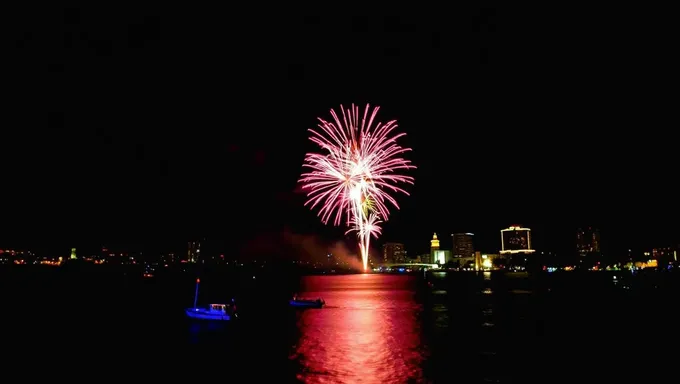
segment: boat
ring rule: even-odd
[[[186,311],[187,316],[193,319],[206,320],[227,321],[231,320],[233,314],[233,317],[237,317],[233,307],[227,304],[209,304],[207,308],[193,307],[195,308],[187,308]]]
[[[294,307],[303,308],[321,308],[325,305],[325,301],[321,298],[316,299],[312,299],[293,297],[289,302],[290,306]]]
[[[196,288],[194,302],[194,306],[191,308],[186,308],[185,312],[188,317],[194,319],[205,320],[228,321],[238,317],[236,310],[236,306],[234,303],[234,299],[232,299],[232,304],[209,304],[207,308],[197,307],[197,302],[200,280],[201,279],[196,279]]]

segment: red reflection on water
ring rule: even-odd
[[[305,296],[324,297],[328,307],[318,310],[301,311],[298,323],[301,335],[293,357],[304,367],[298,379],[308,383],[344,382],[351,383],[389,383],[422,380],[421,364],[424,352],[420,342],[420,331],[416,316],[420,308],[414,300],[413,291],[408,288],[413,279],[403,276],[365,274],[340,276],[316,276],[307,278]]]

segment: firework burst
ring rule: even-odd
[[[325,224],[331,222],[335,225],[340,225],[344,219],[350,230],[357,232],[364,269],[367,269],[369,244],[371,236],[377,237],[381,232],[379,224],[389,218],[389,206],[400,208],[391,194],[400,193],[409,194],[398,184],[413,184],[414,178],[401,173],[414,167],[410,161],[403,158],[403,154],[411,150],[397,145],[397,140],[406,134],[395,133],[397,125],[395,120],[384,123],[374,121],[380,107],[371,108],[368,104],[361,115],[357,106],[352,105],[349,109],[340,108],[340,117],[334,110],[330,110],[332,122],[319,118],[318,130],[310,129],[310,140],[320,147],[321,153],[307,153],[303,166],[309,171],[303,173],[300,180],[303,188],[308,190],[306,206],[319,209],[318,215]]]

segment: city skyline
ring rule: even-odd
[[[256,252],[249,256],[250,252],[237,242],[231,246],[224,239],[200,237],[185,241],[176,238],[174,242],[166,242],[159,244],[129,244],[108,242],[101,245],[90,243],[78,243],[76,248],[87,254],[96,254],[105,249],[110,249],[122,252],[161,254],[174,253],[181,256],[189,252],[189,259],[198,258],[193,250],[197,243],[204,247],[207,243],[208,253],[213,256],[220,254],[224,254],[235,259],[262,258],[263,252]],[[656,244],[634,247],[624,244],[611,244],[606,231],[604,239],[599,235],[603,232],[597,227],[582,226],[573,230],[570,237],[566,232],[550,235],[548,239],[562,238],[565,242],[551,245],[541,237],[546,235],[539,231],[539,238],[535,237],[535,230],[531,228],[531,248],[537,251],[568,256],[584,256],[583,243],[579,236],[583,228],[597,231],[596,248],[588,252],[605,253],[624,256],[630,253],[639,254],[659,248],[679,246],[680,242],[659,240]],[[501,227],[495,234],[482,232],[457,233],[471,236],[473,249],[478,252],[493,254],[502,253]],[[371,251],[374,257],[381,253],[385,244],[395,243],[402,244],[411,258],[429,252],[433,231],[424,240],[414,244],[391,238],[375,242]],[[38,245],[14,245],[0,244],[0,249],[12,249],[32,251],[40,255],[68,255],[73,249],[74,243],[67,247],[54,245],[50,247]],[[347,235],[336,237],[308,233],[297,235],[331,247],[339,241],[350,247],[353,245],[353,237]],[[284,240],[285,236],[274,236],[268,239],[274,243],[264,251],[272,254],[268,257],[276,258],[290,250],[276,247],[288,247],[296,245],[289,240]],[[451,235],[439,236],[440,248],[455,253],[454,241]],[[328,250],[321,247],[318,253],[323,254]],[[569,236],[572,240],[566,240]]]

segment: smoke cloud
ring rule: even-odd
[[[328,253],[331,253],[336,261],[360,272],[363,268],[360,258],[357,253],[351,252],[343,241],[338,241],[330,244],[324,242],[316,236],[303,234],[296,234],[289,231],[285,231],[283,236],[284,240],[293,250],[301,260],[307,260],[311,262],[318,262],[322,263],[326,262]]]
[[[356,244],[349,244],[344,241],[338,241],[328,242],[315,235],[295,233],[288,229],[281,231],[261,234],[249,241],[240,251],[240,258],[246,260],[299,261],[327,265],[328,260],[327,255],[332,254],[334,261],[339,263],[341,268],[347,268],[363,272],[363,267]],[[371,254],[374,258],[380,254],[371,248]]]

